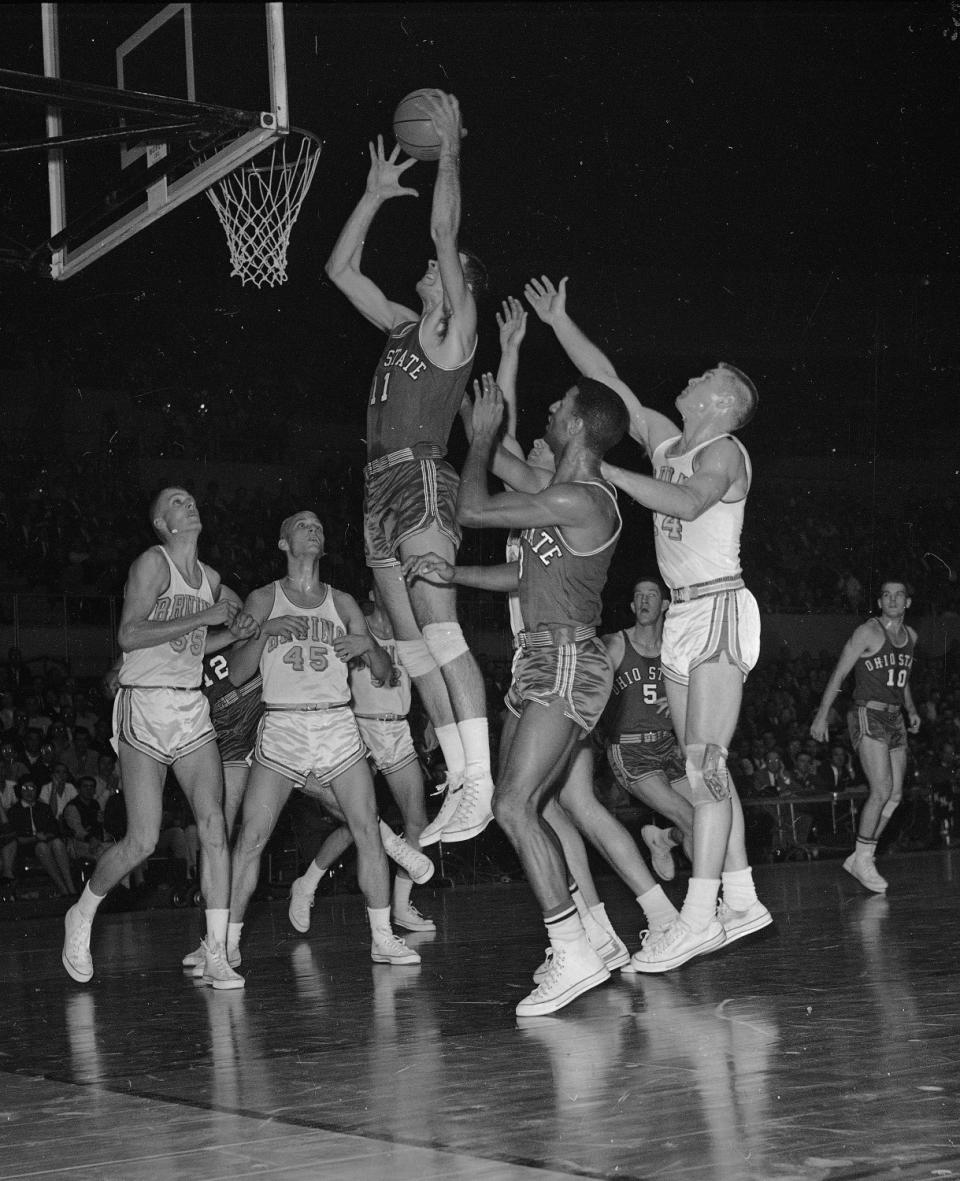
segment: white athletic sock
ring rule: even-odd
[[[228,922],[226,944],[228,951],[238,950],[239,946],[243,922],[236,923],[232,922]]]
[[[226,945],[227,933],[230,912],[228,908],[205,909],[207,940],[208,944]]]
[[[375,937],[379,934],[390,934],[392,931],[390,920],[390,906],[383,908],[367,908],[368,918],[371,929]]]
[[[678,912],[659,884],[655,884],[652,888],[642,895],[637,896],[636,900],[643,910],[650,928],[655,929],[666,926],[678,917]]]
[[[708,879],[690,878],[686,896],[680,914],[684,922],[694,931],[703,931],[715,916],[720,884],[720,879]]]
[[[456,721],[447,724],[434,728],[438,743],[442,753],[449,778],[461,778],[465,763],[465,757],[463,745]]]
[[[465,757],[464,776],[468,778],[491,777],[491,769],[488,720],[485,716],[457,722],[457,726],[462,743]]]
[[[600,902],[589,908],[591,915],[609,935],[617,935],[605,910],[605,904]]]
[[[749,866],[743,870],[723,872],[721,877],[723,897],[728,906],[737,911],[745,911],[757,901],[757,896],[752,874],[752,870]]]
[[[305,872],[298,880],[315,891],[321,879],[327,871],[327,867],[318,867],[315,861],[311,861]]]
[[[85,886],[77,904],[80,913],[87,921],[92,922],[95,916],[98,907],[105,896],[98,895],[92,891],[88,882]]]
[[[558,943],[572,943],[586,938],[582,923],[575,907],[571,906],[569,910],[560,913],[550,918],[543,918],[551,945]]]
[[[410,876],[397,874],[393,883],[393,909],[401,911],[406,910],[410,903],[410,898],[413,886],[413,882]]]

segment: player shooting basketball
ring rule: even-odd
[[[364,515],[366,557],[397,640],[400,658],[416,685],[436,731],[447,765],[447,794],[437,818],[421,833],[420,844],[466,840],[481,833],[492,818],[492,791],[486,701],[482,677],[456,619],[456,589],[420,581],[408,589],[401,572],[401,561],[434,551],[454,565],[461,535],[454,516],[459,478],[445,459],[447,440],[469,379],[477,341],[476,299],[485,278],[481,264],[458,246],[461,203],[459,159],[462,130],[459,106],[454,96],[439,92],[421,99],[441,142],[429,229],[437,250],[416,288],[422,307],[419,314],[391,300],[359,269],[365,236],[383,202],[398,196],[418,196],[417,190],[401,185],[401,177],[416,161],[411,159],[398,163],[399,145],[386,157],[382,137],[370,146],[370,166],[365,191],[342,231],[325,266],[328,277],[366,318],[389,335],[376,370],[368,401]]]

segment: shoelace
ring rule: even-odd
[[[552,949],[549,955],[550,961],[550,966],[545,977],[541,982],[537,991],[546,993],[555,984],[561,973],[565,962],[565,955]]]

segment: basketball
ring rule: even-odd
[[[401,100],[394,113],[393,128],[396,141],[408,155],[421,160],[435,160],[439,158],[440,150],[440,142],[425,106],[420,101],[423,95],[437,95],[441,92],[434,88],[424,88],[410,93]]]

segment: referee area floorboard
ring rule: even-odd
[[[761,896],[775,916],[773,928],[660,976],[615,976],[554,1016],[517,1022],[513,1006],[529,991],[546,943],[537,909],[524,883],[415,890],[414,901],[438,921],[436,935],[407,937],[422,955],[422,966],[395,968],[371,963],[362,899],[355,895],[318,897],[308,937],[292,932],[283,902],[256,902],[243,932],[244,991],[215,992],[180,971],[180,957],[199,943],[199,911],[171,910],[100,915],[93,931],[94,980],[77,986],[61,968],[62,920],[53,917],[0,923],[0,1177],[144,1181],[262,1177],[332,1181],[547,1181],[575,1177],[686,1181],[837,1181],[960,1177],[960,849],[883,857],[890,897],[867,895],[833,860],[762,866],[755,871]],[[640,910],[615,878],[599,882],[613,922],[634,951]],[[667,888],[679,902],[685,878]]]

